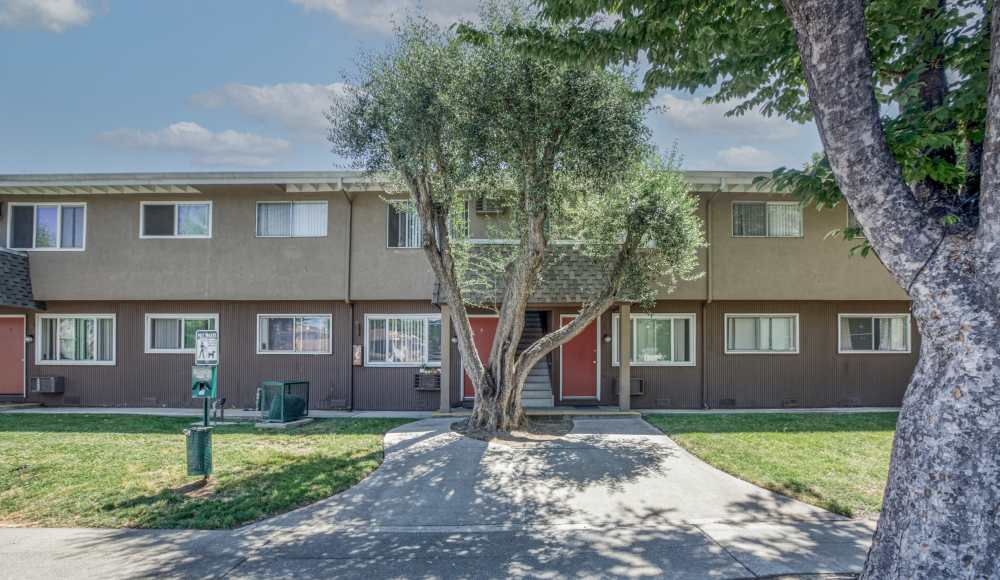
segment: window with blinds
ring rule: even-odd
[[[367,315],[365,333],[365,366],[437,366],[441,364],[441,324],[440,315]]]
[[[733,218],[732,233],[733,237],[801,237],[803,233],[803,214],[801,205],[796,202],[735,202],[732,207]]]
[[[734,354],[745,353],[798,353],[798,315],[734,315],[726,314],[725,318],[726,326],[726,353]]]
[[[309,201],[307,202],[262,202],[257,204],[257,237],[324,237],[328,235],[328,201]]]
[[[894,314],[886,315],[840,315],[839,353],[864,353],[891,352],[906,353],[910,352],[910,331],[908,314]]]
[[[387,204],[387,248],[419,248],[422,244],[422,237],[420,220],[415,208],[412,203],[400,203],[392,202]]]
[[[145,353],[188,353],[193,354],[195,350],[195,335],[198,330],[213,330],[217,329],[218,314],[146,314],[146,336]]]
[[[695,364],[694,332],[695,314],[631,314],[631,364],[637,366],[691,366]],[[619,363],[619,314],[612,315],[612,365],[616,367]]]
[[[38,332],[36,360],[37,364],[44,364],[113,365],[115,361],[115,315],[40,315],[38,319]]]

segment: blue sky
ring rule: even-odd
[[[325,122],[321,112],[338,91],[360,50],[379,50],[388,42],[392,16],[419,9],[441,24],[476,14],[476,0],[129,0],[0,0],[0,169],[2,173],[203,170],[321,170],[341,167],[324,140]],[[696,95],[662,92],[655,101],[665,109],[647,115],[657,142],[666,148],[676,139],[688,169],[771,169],[780,165],[801,165],[820,146],[815,128],[753,114],[739,119],[724,118],[725,106],[705,106]]]

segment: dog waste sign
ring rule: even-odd
[[[195,334],[195,345],[196,359],[195,364],[201,366],[217,366],[219,357],[219,334],[217,330],[198,330]]]

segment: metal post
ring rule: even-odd
[[[450,311],[449,306],[443,304],[441,307],[441,354],[440,383],[440,394],[439,411],[445,413],[450,412],[451,402],[450,398],[451,372],[451,352],[452,346],[451,342],[452,330]]]
[[[619,351],[618,355],[619,365],[618,393],[620,410],[625,411],[630,410],[631,377],[630,369],[631,347],[631,340],[632,336],[630,314],[630,304],[622,303],[619,309],[619,333],[618,341]]]
[[[204,409],[203,417],[204,421],[203,422],[205,427],[209,427],[209,397],[203,398],[204,405],[203,409]]]

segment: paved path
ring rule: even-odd
[[[641,419],[576,419],[574,431],[563,439],[522,447],[488,444],[450,433],[451,419],[429,419],[403,426],[386,435],[386,463],[359,485],[327,500],[232,532],[65,530],[0,530],[0,575],[19,578],[132,577],[149,576],[261,578],[388,577],[613,577],[746,578],[776,574],[853,571],[861,566],[872,529],[868,522],[852,521],[742,482],[699,462]]]

